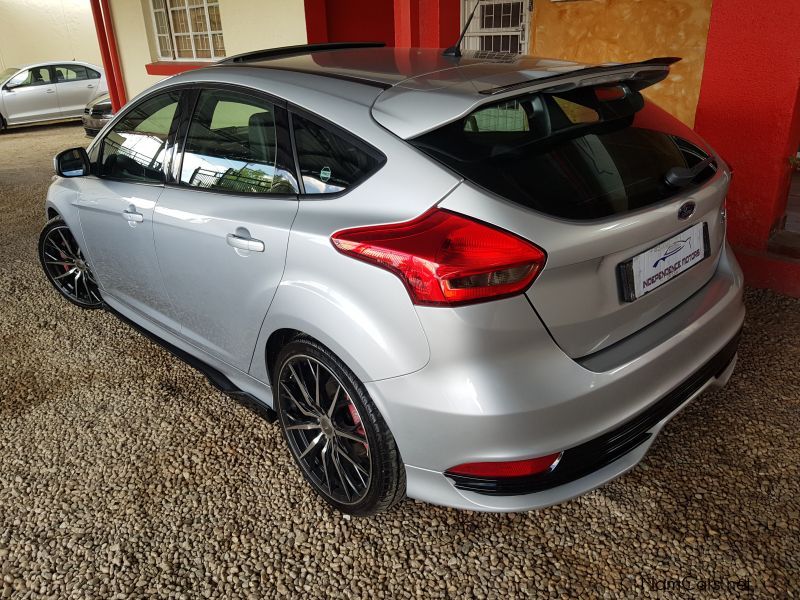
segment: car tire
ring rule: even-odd
[[[62,296],[75,305],[85,309],[97,309],[103,306],[102,298],[95,278],[75,238],[61,217],[55,217],[47,222],[40,235],[38,245],[38,255],[41,266],[49,282]]]
[[[327,348],[315,340],[299,336],[284,346],[278,354],[272,374],[274,403],[285,441],[305,478],[319,495],[330,505],[341,512],[356,516],[367,516],[388,510],[405,497],[406,484],[405,469],[392,434],[364,386],[346,365]]]

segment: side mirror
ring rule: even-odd
[[[20,84],[16,84],[9,82],[7,82],[2,88],[8,91],[11,91],[20,86],[18,85]]]
[[[57,175],[64,177],[79,177],[89,175],[91,168],[90,160],[87,153],[84,148],[79,147],[63,151],[58,154],[54,157],[54,168]]]

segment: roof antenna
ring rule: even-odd
[[[476,11],[482,0],[478,0],[475,5],[455,45],[447,48],[443,51],[442,55],[456,57],[460,58],[462,55],[460,46],[470,25]]]

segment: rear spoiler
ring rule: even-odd
[[[535,87],[537,91],[561,92],[576,88],[608,83],[619,83],[624,82],[637,91],[658,83],[667,77],[671,65],[682,59],[678,57],[658,57],[639,62],[608,64],[588,67],[556,74],[483,90],[478,93],[491,96],[530,87]]]

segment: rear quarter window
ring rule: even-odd
[[[306,194],[312,195],[341,193],[357,185],[374,173],[385,161],[385,157],[365,143],[330,124],[324,124],[297,114],[292,114],[292,123],[299,167]]]

